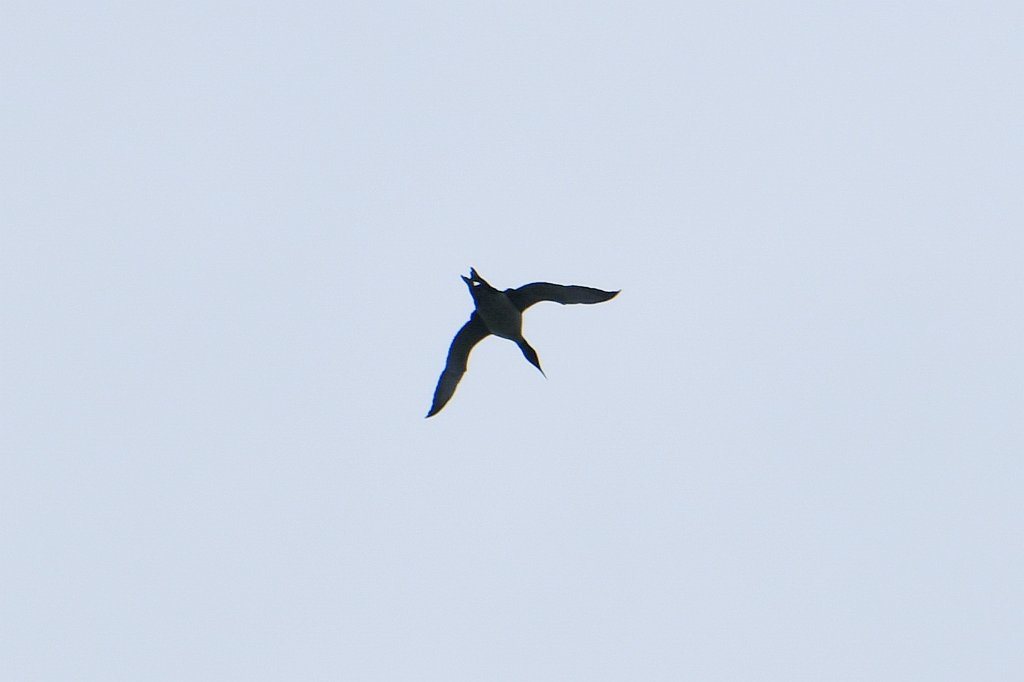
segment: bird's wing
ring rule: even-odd
[[[466,370],[470,352],[475,345],[490,333],[475,311],[455,336],[449,349],[446,365],[440,377],[434,393],[432,405],[427,417],[432,416],[441,410],[451,398],[459,382]]]
[[[504,291],[521,313],[534,304],[543,301],[552,301],[562,304],[592,304],[607,301],[617,295],[618,291],[611,292],[585,286],[571,285],[562,285],[543,282],[537,282],[524,285],[516,289],[509,289]]]

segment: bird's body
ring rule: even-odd
[[[477,294],[477,312],[491,334],[510,340],[516,340],[521,337],[522,313],[513,303],[506,293],[494,289],[489,291],[482,291]]]
[[[472,267],[470,277],[462,277],[473,297],[476,309],[454,338],[450,347],[446,364],[436,387],[429,417],[441,410],[450,399],[467,367],[469,354],[476,343],[491,334],[515,342],[527,360],[543,374],[537,354],[522,335],[522,312],[539,301],[552,301],[564,304],[591,304],[609,300],[618,294],[589,287],[536,282],[514,289],[498,290],[483,280]]]

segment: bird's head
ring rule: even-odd
[[[462,279],[466,284],[475,300],[478,293],[482,290],[493,290],[493,287],[480,276],[474,268],[471,268],[469,277],[461,276]]]

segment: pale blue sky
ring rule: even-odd
[[[704,3],[5,3],[0,11],[0,258],[2,417],[0,421],[0,680],[35,680],[953,680],[1002,681],[1024,677],[1023,345],[1024,163],[1021,4],[1012,2]],[[536,305],[524,329],[544,364],[547,381],[507,342],[492,338],[477,346],[460,389],[441,415],[423,420],[451,338],[472,309],[461,275],[471,266],[501,289],[540,279],[624,291],[602,306]]]

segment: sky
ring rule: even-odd
[[[1001,681],[1024,678],[1024,484],[1023,126],[1020,2],[316,2],[38,3],[9,1],[0,8],[0,680],[385,680]],[[499,289],[540,280],[623,291],[614,301],[592,306],[535,305],[523,328],[548,374],[544,379],[509,342],[491,337],[477,346],[456,396],[436,418],[424,418],[451,339],[473,308],[461,276],[472,267]]]

